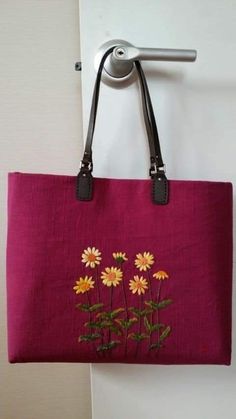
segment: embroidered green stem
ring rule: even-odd
[[[159,285],[157,293],[157,304],[159,304],[160,299],[161,287],[161,283],[162,285],[161,281],[159,281]],[[156,311],[157,315],[156,313],[157,319],[157,323],[161,322],[160,321],[159,310],[158,308]],[[159,343],[160,336],[160,332],[158,328],[157,330],[157,336],[158,340],[157,340]]]
[[[91,303],[90,305],[90,301],[89,297],[88,292],[86,292],[87,302],[87,303],[90,308]],[[92,320],[92,315],[90,309],[89,311],[89,322],[93,321]],[[92,330],[91,331],[92,333]]]
[[[122,284],[123,291],[124,297],[125,307],[126,313],[126,318],[128,313],[127,312],[128,309],[127,306],[127,300],[126,295],[124,282],[124,278],[123,277]],[[122,269],[122,261],[120,264],[120,268]]]
[[[150,300],[153,301],[152,286],[150,275],[150,273],[148,270],[148,276],[149,286],[149,290]],[[152,335],[150,332],[149,339],[149,350],[152,343]],[[151,325],[153,322],[153,314],[151,311],[150,316]]]
[[[97,297],[98,303],[100,303],[100,292],[99,283],[99,279],[98,266],[96,266],[96,281]]]
[[[110,290],[110,312],[112,312],[112,305],[113,289],[113,285],[111,285]],[[109,327],[108,334],[108,342],[110,342],[111,338],[111,330]]]
[[[90,301],[89,297],[88,292],[86,292],[87,302],[88,306],[90,307],[91,304]],[[89,323],[93,322],[92,321],[92,314],[90,310],[89,311]],[[96,349],[96,347],[93,341],[92,342],[92,346],[95,351]],[[89,328],[90,332],[90,336],[91,335],[93,331],[91,327]]]
[[[127,299],[125,290],[124,277],[122,281],[122,286],[124,298],[125,308],[125,312],[126,320],[128,321],[129,319],[128,314],[128,310]],[[125,331],[125,357],[127,354],[127,346],[128,332],[128,328],[126,328]],[[120,267],[122,271],[122,266],[123,262],[120,262]],[[124,275],[124,272],[123,273]]]
[[[142,335],[141,334],[141,316],[140,314],[139,319],[138,332],[138,336]],[[141,313],[142,307],[142,293],[140,296],[139,305],[139,309]],[[137,340],[136,349],[135,357],[137,357],[140,341],[138,340]]]
[[[96,282],[97,298],[99,304],[100,302],[100,295],[99,280],[99,276],[98,267],[96,264]],[[104,343],[104,332],[101,328],[101,345],[105,344]]]

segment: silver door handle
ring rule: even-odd
[[[134,61],[137,60],[162,61],[167,61],[192,62],[196,60],[197,55],[197,51],[192,49],[176,49],[154,48],[142,48],[136,47],[124,40],[118,39],[114,39],[103,44],[99,49],[95,57],[95,69],[97,70],[101,59],[103,55],[110,47],[115,46],[115,48],[110,56],[108,56],[104,65],[104,69],[102,77],[102,80],[113,86],[124,82],[130,79],[132,80],[132,76],[134,72]]]
[[[173,49],[151,48],[140,48],[128,46],[119,46],[114,49],[113,54],[113,59],[120,61],[132,61],[139,60],[162,61],[184,61],[191,62],[196,60],[197,53],[196,50],[182,49]]]

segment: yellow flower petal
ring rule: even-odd
[[[117,287],[115,286],[119,285],[120,281],[122,281],[123,273],[119,268],[113,267],[106,267],[105,270],[105,272],[102,272],[101,277],[103,284],[109,287],[112,286]]]
[[[159,280],[164,280],[169,278],[169,276],[165,271],[161,271],[161,270],[153,274],[153,277]]]
[[[82,255],[82,263],[85,263],[85,266],[88,267],[95,268],[97,264],[98,265],[99,265],[102,258],[100,257],[101,253],[99,250],[94,247],[87,247],[89,248],[85,249]]]
[[[139,253],[136,256],[135,262],[135,266],[141,271],[146,271],[152,267],[150,266],[154,264],[154,256],[149,252],[144,252],[143,254]]]
[[[136,275],[133,279],[129,281],[129,286],[130,292],[131,290],[134,295],[137,291],[138,295],[145,294],[146,289],[148,289],[148,283],[146,279],[142,276],[140,277]]]
[[[82,293],[82,294],[89,291],[90,289],[94,288],[94,283],[95,283],[92,279],[92,277],[88,277],[87,275],[84,277],[80,277],[79,280],[76,280],[76,284],[73,288],[74,291],[75,289],[76,294]]]

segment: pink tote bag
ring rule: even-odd
[[[153,110],[145,77],[139,62],[135,62],[140,84],[144,117],[150,149],[150,178],[145,180],[94,178],[92,174],[92,143],[98,100],[101,75],[105,60],[112,51],[113,47],[102,58],[95,83],[86,144],[80,170],[77,176],[12,172],[8,174],[7,294],[8,334],[8,355],[10,363],[31,362],[97,362],[159,364],[231,364],[232,248],[232,184],[228,182],[170,180],[166,177]]]

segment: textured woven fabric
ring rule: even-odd
[[[232,184],[227,182],[169,180],[169,204],[162,206],[153,204],[150,197],[151,180],[94,179],[94,196],[91,202],[82,202],[75,199],[76,176],[17,173],[8,173],[7,292],[9,362],[109,362],[173,364],[230,364],[231,354],[232,241]]]

